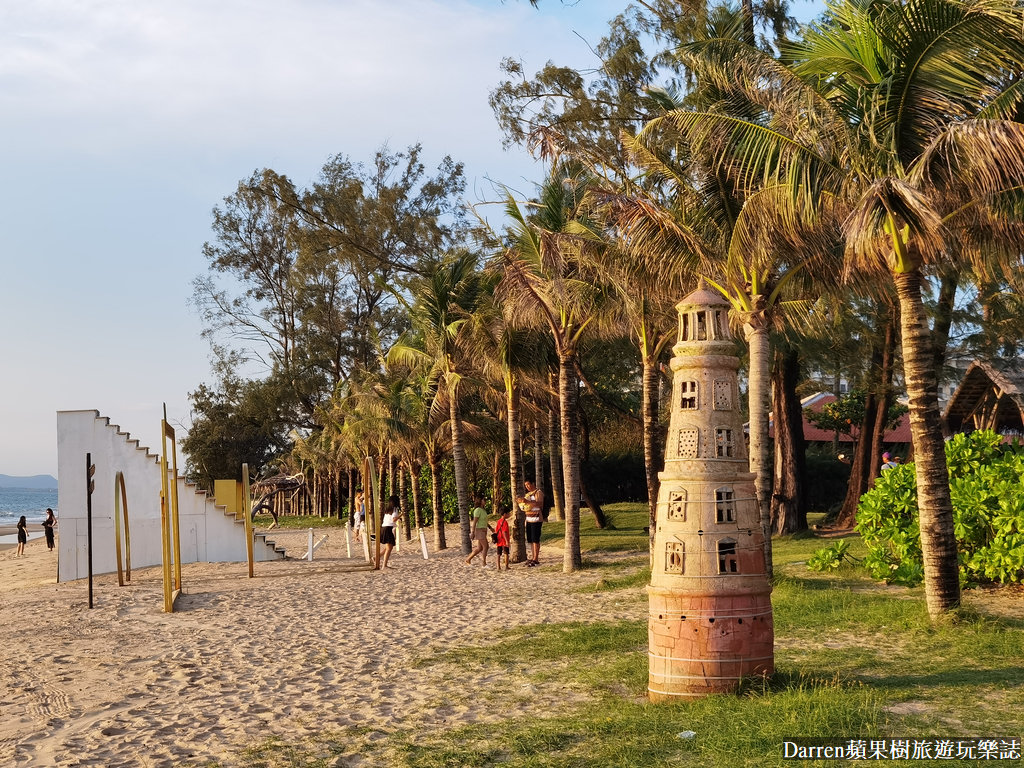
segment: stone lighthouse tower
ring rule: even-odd
[[[702,281],[698,289],[679,302],[679,336],[670,365],[674,373],[670,423],[657,508],[654,558],[649,595],[649,692],[653,700],[700,696],[734,690],[741,678],[773,673],[773,620],[753,474],[749,472],[737,383],[738,360],[727,322],[729,304],[717,293],[707,289]]]

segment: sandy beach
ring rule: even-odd
[[[0,553],[8,549],[16,548],[17,544],[16,536],[17,534],[17,524],[0,525]],[[28,523],[26,527],[30,540],[34,537],[38,537],[42,536],[44,530],[42,525],[37,523]]]
[[[183,591],[174,614],[162,613],[160,569],[133,571],[131,585],[119,588],[114,574],[95,578],[95,609],[89,610],[86,581],[56,584],[56,553],[48,552],[42,539],[30,541],[25,558],[15,558],[14,550],[0,551],[0,611],[3,617],[0,665],[0,766],[130,766],[247,765],[242,751],[276,736],[287,743],[314,740],[326,732],[346,744],[345,754],[332,757],[331,766],[369,765],[392,730],[438,729],[535,711],[541,714],[584,695],[553,684],[549,690],[512,670],[505,677],[451,663],[413,666],[415,658],[499,639],[504,628],[531,623],[645,617],[646,601],[642,588],[581,594],[576,588],[599,577],[595,572],[562,575],[559,549],[541,552],[550,568],[515,567],[503,573],[465,565],[456,547],[422,560],[417,546],[404,545],[393,570],[373,572],[359,559],[347,559],[344,534],[334,528],[312,563],[303,561],[308,532],[282,532],[276,537],[292,557],[285,561],[256,564],[256,579],[248,579],[245,564],[196,564],[183,567]]]

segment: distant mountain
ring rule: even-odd
[[[23,477],[0,474],[0,488],[44,489],[56,489],[58,486],[57,479],[50,475],[39,475]]]

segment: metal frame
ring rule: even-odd
[[[175,438],[175,431],[166,421],[166,405],[164,405],[164,417],[161,421],[161,519],[164,611],[169,613],[174,611],[174,604],[182,590],[179,516],[177,482],[177,464]],[[169,467],[167,460],[169,438],[171,462]],[[172,473],[169,481],[168,472]]]
[[[117,471],[115,475],[114,492],[114,525],[116,560],[119,586],[124,586],[126,582],[130,582],[131,577],[129,511],[124,477],[122,471]],[[124,567],[122,571],[121,512],[123,506],[124,540]]]

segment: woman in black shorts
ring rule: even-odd
[[[26,516],[21,516],[17,525],[17,547],[16,556],[20,556],[24,555],[25,547],[27,543],[27,525]]]
[[[394,567],[389,565],[389,559],[392,551],[396,543],[396,530],[398,523],[398,519],[400,515],[399,500],[397,496],[391,496],[388,501],[388,505],[384,511],[381,523],[381,544],[385,546],[381,568],[389,568]]]
[[[530,548],[530,558],[525,564],[530,567],[539,565],[539,557],[541,530],[543,519],[543,506],[544,496],[542,491],[536,488],[532,481],[526,480],[525,485],[527,493],[524,498],[526,505],[525,515],[526,541]]]

